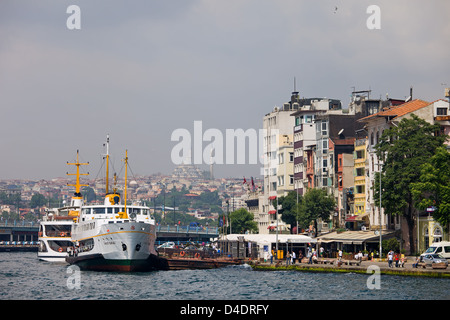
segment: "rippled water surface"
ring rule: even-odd
[[[0,253],[0,299],[135,299],[208,300],[234,299],[239,300],[264,300],[349,299],[378,299],[389,300],[408,299],[416,300],[425,299],[437,300],[450,299],[450,280],[415,277],[406,277],[382,275],[380,279],[381,288],[372,290],[367,287],[368,275],[348,273],[344,274],[328,273],[309,273],[290,271],[265,272],[252,270],[249,266],[238,266],[209,270],[195,270],[163,271],[144,273],[120,273],[81,271],[79,275],[80,289],[67,284],[69,279],[75,275],[68,272],[68,265],[58,264],[39,261],[35,253]]]

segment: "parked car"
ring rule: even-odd
[[[448,266],[448,261],[444,258],[441,256],[437,254],[426,254],[422,256],[422,260],[426,265],[427,266],[432,266],[433,263],[442,263]]]
[[[441,242],[436,242],[431,245],[422,255],[423,256],[427,254],[438,254],[447,259],[450,259],[450,242],[443,241]]]
[[[157,249],[164,248],[175,248],[175,243],[173,242],[166,242],[164,243],[156,248],[159,248]]]

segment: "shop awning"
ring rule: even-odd
[[[346,216],[348,217],[344,220],[347,222],[359,222],[363,221],[364,218],[369,216],[367,215],[369,214],[364,214],[360,215],[356,215]]]
[[[373,231],[347,231],[343,232],[333,232],[318,237],[316,241],[323,243],[339,242],[345,244],[353,244],[360,245],[364,243],[375,242],[379,242],[379,236]],[[391,230],[387,231],[382,231],[382,239],[385,239],[393,237],[397,231]]]

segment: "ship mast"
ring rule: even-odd
[[[109,192],[109,134],[107,135],[106,148],[106,187],[105,190],[107,195]]]
[[[125,214],[124,215],[126,220],[128,218],[127,211],[127,174],[128,160],[127,149],[126,151],[126,156],[124,160],[125,162],[125,178],[124,195],[124,210]]]
[[[80,166],[83,165],[89,165],[89,162],[85,163],[80,163],[79,160],[79,152],[77,149],[77,159],[75,163],[71,163],[67,162],[67,165],[74,165],[77,167],[76,172],[77,173],[73,174],[67,172],[66,174],[69,175],[74,175],[76,176],[76,183],[74,184],[69,184],[68,182],[67,186],[74,186],[75,188],[75,193],[73,197],[72,196],[72,201],[71,205],[73,205],[74,206],[76,201],[74,200],[82,200],[81,189],[82,186],[89,186],[86,184],[80,184],[80,176],[83,175],[89,175],[89,173],[84,174],[80,173]]]

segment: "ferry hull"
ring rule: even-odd
[[[79,266],[81,270],[114,271],[130,272],[137,271],[150,271],[158,269],[158,264],[159,260],[156,252],[154,248],[154,241],[156,237],[155,226],[147,223],[139,222],[128,222],[126,223],[116,223],[103,225],[98,229],[92,229],[93,233],[87,232],[83,237],[80,233],[81,239],[91,239],[91,245],[89,249],[85,250],[81,247],[78,253],[69,255],[66,259],[67,262]]]
[[[66,258],[64,255],[63,257],[57,256],[39,256],[38,254],[38,259],[42,261],[50,262],[61,263],[66,263]]]
[[[146,272],[164,269],[164,261],[155,255],[151,255],[146,259],[107,259],[100,253],[96,254],[85,255],[81,257],[67,257],[66,261],[71,264],[77,265],[81,270],[102,271],[131,272]]]

